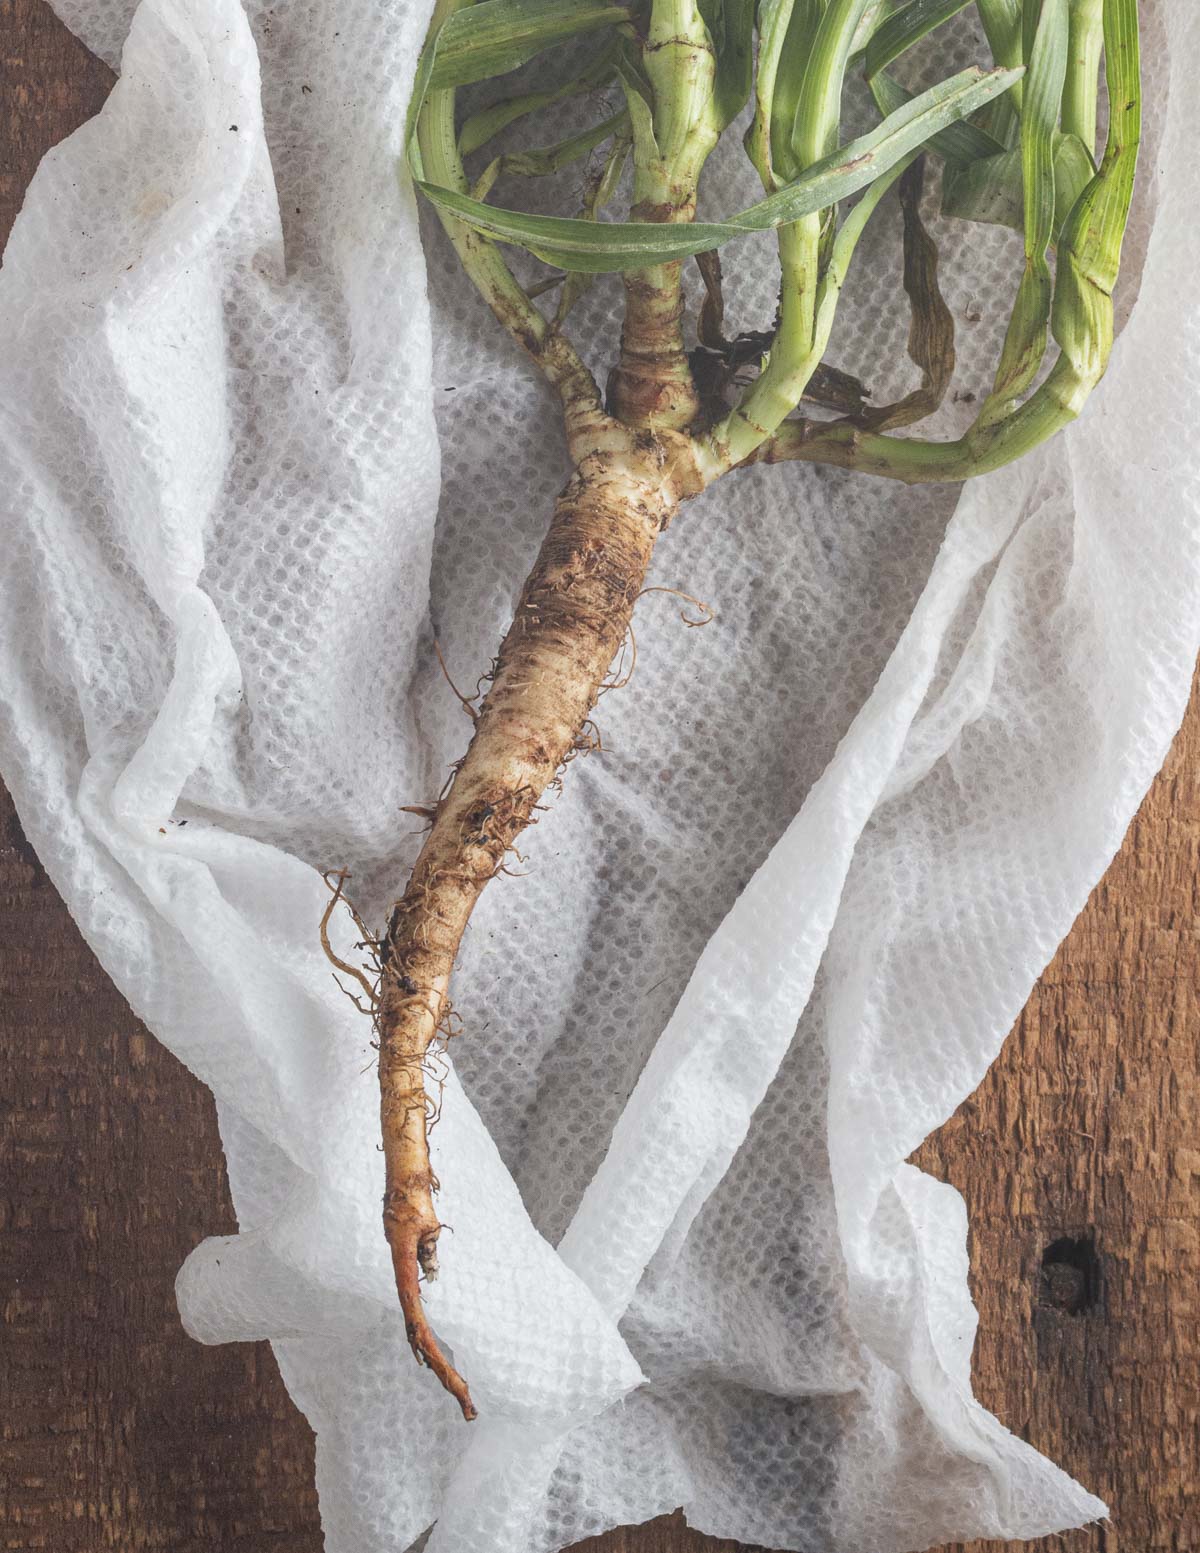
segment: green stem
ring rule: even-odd
[[[778,331],[761,373],[734,410],[706,438],[710,478],[747,458],[796,407],[824,352],[832,322],[832,309],[824,329],[817,329],[817,296],[820,258],[821,216],[813,215],[779,229],[778,238],[782,277]]]
[[[799,96],[792,140],[794,153],[802,170],[832,152],[836,147],[845,74],[858,24],[872,0],[828,0],[814,39]]]
[[[786,422],[771,439],[754,452],[745,462],[799,461],[824,463],[909,483],[953,483],[996,470],[1034,449],[1076,418],[1095,383],[1078,375],[1064,356],[1060,358],[1035,394],[1003,422],[984,428],[973,428],[957,440],[940,443],[864,431],[846,423],[826,423],[798,420]]]
[[[759,11],[759,41],[754,85],[755,97],[755,112],[745,138],[747,153],[758,174],[766,192],[772,194],[779,185],[774,174],[771,141],[772,108],[775,100],[776,80],[782,57],[795,0],[778,0],[772,5],[762,4]]]
[[[1070,0],[1069,52],[1062,110],[1062,129],[1082,140],[1091,155],[1095,153],[1100,58],[1103,44],[1103,0]]]
[[[709,122],[715,75],[714,46],[695,0],[654,0],[643,55],[643,64],[654,93],[655,159],[671,177],[694,187],[701,168],[717,137]]]
[[[986,38],[996,65],[1015,69],[1024,63],[1023,36],[1023,12],[1021,0],[977,0],[980,17]],[[1018,80],[1008,91],[1015,109],[1020,110],[1023,98],[1023,80]]]
[[[468,276],[500,322],[529,355],[560,394],[566,419],[568,438],[572,442],[594,430],[602,411],[599,391],[594,379],[571,343],[548,322],[516,280],[495,245],[452,216],[439,212],[440,220]],[[424,175],[445,187],[466,193],[467,184],[455,128],[455,91],[451,87],[428,92],[417,121],[417,138]],[[440,26],[444,18],[471,0],[439,0],[430,26]]]
[[[637,83],[623,75],[631,117],[634,169],[632,220],[673,223],[693,220],[700,172],[719,135],[712,111],[715,64],[712,42],[695,0],[655,0],[640,60],[652,93],[652,112],[647,111]],[[609,401],[616,416],[631,427],[680,431],[698,419],[701,407],[686,350],[683,329],[682,263],[675,261],[624,272],[625,302],[620,361],[609,379]]]
[[[701,406],[686,349],[683,329],[684,309],[681,261],[673,261],[624,272],[625,310],[622,326],[620,358],[609,379],[608,394],[611,410],[627,425],[651,429],[682,430],[698,418]],[[642,198],[631,207],[630,219],[673,222],[691,220],[694,213],[694,192],[681,204],[679,192],[644,175],[635,178],[635,194],[640,190]]]
[[[866,432],[847,423],[788,422],[747,460],[825,462],[910,483],[958,481],[999,468],[1031,451],[1075,419],[1106,370],[1113,339],[1113,293],[1131,200],[1141,132],[1141,95],[1137,0],[1104,0],[1104,42],[1110,117],[1107,143],[1099,171],[1077,201],[1060,237],[1052,329],[1061,351],[1045,380],[1029,398],[996,422],[978,422],[955,442],[937,443]]]
[[[735,409],[706,438],[701,460],[711,478],[748,457],[796,407],[826,348],[841,280],[834,262],[822,277],[822,231],[827,212],[816,212],[778,229],[781,276],[779,319],[775,338],[761,373]],[[815,33],[796,108],[791,146],[801,169],[819,160],[836,144],[845,72],[859,21],[872,0],[829,0]],[[848,224],[849,240],[843,244],[845,264],[869,213],[903,168],[895,169],[871,187]]]

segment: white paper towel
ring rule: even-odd
[[[566,471],[550,398],[472,293],[396,174],[405,103],[427,17],[425,1],[58,0],[57,9],[121,74],[105,110],[43,161],[0,273],[0,469],[9,543],[0,577],[1,763],[27,832],[93,946],[140,1016],[215,1091],[241,1231],[197,1247],[178,1280],[184,1322],[204,1341],[270,1336],[289,1387],[315,1427],[322,1514],[330,1553],[402,1550],[433,1521],[432,1553],[551,1553],[573,1539],[681,1506],[698,1528],[809,1553],[898,1553],[955,1538],[1033,1536],[1095,1518],[1104,1507],[979,1408],[970,1395],[971,1309],[960,1197],[902,1163],[981,1078],[1034,981],[1109,860],[1182,715],[1199,640],[1200,331],[1184,212],[1200,197],[1185,85],[1200,60],[1200,20],[1187,0],[1145,5],[1151,131],[1123,297],[1141,293],[1106,380],[1080,423],[1046,450],[955,495],[796,466],[740,474],[687,508],[660,547],[654,580],[713,601],[714,624],[687,632],[664,594],[640,604],[635,683],[600,702],[605,754],[572,765],[564,796],[528,838],[528,875],[490,888],[469,931],[455,999],[465,1023],[433,1142],[447,1232],[430,1314],[470,1380],[484,1418],[470,1428],[406,1352],[378,1218],[382,1177],[368,1027],[337,992],[316,941],[325,867],[350,866],[359,905],[379,919],[419,845],[399,807],[435,795],[470,731],[432,658],[429,619],[460,681],[488,666]],[[966,390],[983,384],[1017,272],[1009,234],[938,223]],[[838,364],[868,375],[878,400],[906,381],[894,211],[880,219],[834,339]],[[771,247],[750,241],[729,285],[738,327],[770,318]],[[611,340],[619,290],[601,281],[578,314],[589,347]],[[732,210],[750,176],[734,153],[715,164],[707,200]],[[980,54],[966,29],[942,72]]]

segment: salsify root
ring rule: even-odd
[[[978,0],[993,66],[967,69],[911,96],[890,71],[903,54],[954,17],[963,6],[847,0],[757,6],[722,0],[635,0],[616,5],[529,8],[523,0],[436,0],[405,135],[408,164],[475,287],[559,396],[573,471],[520,599],[465,755],[437,806],[414,808],[432,827],[381,940],[371,939],[372,977],[329,955],[367,994],[378,1040],[386,1182],[384,1221],[409,1343],[471,1418],[475,1412],[466,1383],[441,1349],[422,1308],[421,1281],[435,1277],[440,1231],[428,1145],[430,1049],[449,1024],[449,980],[468,918],[567,760],[596,741],[587,733],[589,713],[626,635],[657,538],[684,499],[752,462],[821,461],[906,482],[962,479],[1017,459],[1077,416],[1105,369],[1113,336],[1112,298],[1132,190],[1141,126],[1137,0],[1070,6],[1054,0]],[[970,426],[952,443],[911,436],[911,426],[940,405],[955,368],[953,320],[937,286],[937,249],[921,218],[921,157],[942,156],[954,213],[978,221],[1022,217],[1024,268],[995,376]],[[868,406],[861,383],[823,362],[856,245],[891,188],[903,202],[903,282],[911,314],[908,350],[923,382],[894,405]],[[773,326],[726,339],[717,246],[769,227],[777,233],[780,287]],[[561,89],[509,98],[457,125],[456,89],[510,69],[562,40],[568,10],[597,44],[593,65]],[[548,104],[603,88],[621,93],[625,108],[553,146],[493,158],[475,179],[463,161],[502,128]],[[565,323],[595,272],[624,274],[626,312],[606,405]],[[749,103],[754,115],[744,143],[767,197],[727,221],[694,222],[704,161]],[[588,173],[580,215],[535,216],[489,203],[498,175],[545,176],[609,145]],[[882,118],[873,130],[849,140],[841,129],[843,88],[851,61],[860,62]],[[690,353],[681,265],[698,254],[706,296]],[[500,247],[514,244],[559,272],[523,287]],[[1104,153],[1095,161],[1097,60],[1103,54],[1109,107]],[[629,220],[600,220],[632,161]],[[532,299],[558,288],[553,317]],[[831,413],[796,419],[802,400]]]
[[[698,487],[683,440],[669,433],[633,432],[610,421],[601,446],[584,457],[557,501],[551,524],[498,654],[489,691],[478,712],[470,745],[440,802],[405,892],[393,909],[378,952],[381,971],[376,1008],[385,1180],[384,1223],[409,1342],[418,1360],[432,1369],[469,1419],[476,1415],[466,1383],[443,1354],[422,1307],[419,1282],[436,1276],[440,1225],[432,1199],[437,1186],[428,1152],[427,1055],[447,1014],[450,977],[464,930],[483,888],[499,871],[560,768],[586,743],[585,727],[599,690],[626,634],[656,541],[684,498]]]

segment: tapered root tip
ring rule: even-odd
[[[436,1242],[423,1238],[414,1245],[392,1244],[391,1249],[397,1289],[409,1344],[418,1363],[430,1369],[447,1392],[456,1399],[465,1421],[473,1421],[477,1414],[467,1383],[445,1356],[428,1322],[420,1295],[419,1272],[431,1278],[437,1275]]]

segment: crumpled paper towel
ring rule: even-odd
[[[61,15],[121,71],[106,109],[42,162],[0,275],[0,463],[7,549],[0,578],[1,764],[28,834],[96,951],[141,1018],[215,1091],[241,1233],[196,1247],[178,1278],[183,1321],[203,1341],[270,1337],[289,1388],[316,1428],[318,1485],[330,1553],[402,1550],[433,1522],[432,1553],[535,1553],[682,1505],[697,1528],[810,1553],[894,1553],[962,1537],[1030,1537],[1099,1517],[1104,1507],[986,1413],[970,1396],[971,1309],[961,1198],[902,1162],[980,1080],[1037,976],[1111,857],[1181,718],[1200,635],[1200,327],[1185,212],[1200,198],[1186,83],[1200,62],[1200,18],[1188,0],[1145,5],[1149,134],[1123,298],[1141,292],[1104,384],[1079,424],[1043,452],[956,495],[795,466],[748,471],[686,509],[660,548],[654,581],[712,601],[716,621],[688,632],[666,594],[641,602],[635,684],[600,703],[605,753],[572,766],[565,794],[528,838],[528,875],[490,888],[469,931],[455,1000],[464,1021],[433,1142],[447,1232],[430,1314],[470,1380],[484,1417],[470,1429],[406,1352],[378,1219],[382,1177],[368,1027],[336,989],[316,942],[325,867],[351,866],[358,903],[378,920],[419,844],[398,806],[434,796],[469,730],[431,655],[431,618],[453,672],[469,683],[491,658],[565,472],[550,399],[465,283],[396,171],[407,95],[428,14],[425,0],[56,0]],[[937,224],[966,385],[982,385],[1017,274],[1010,234]],[[880,219],[837,331],[834,356],[883,394],[906,383],[894,212]],[[750,241],[729,270],[738,326],[770,317],[770,246]],[[602,281],[579,312],[584,339],[610,340],[618,289]],[[714,167],[710,199],[727,210],[751,187],[736,155]],[[941,73],[978,54],[967,28]]]

